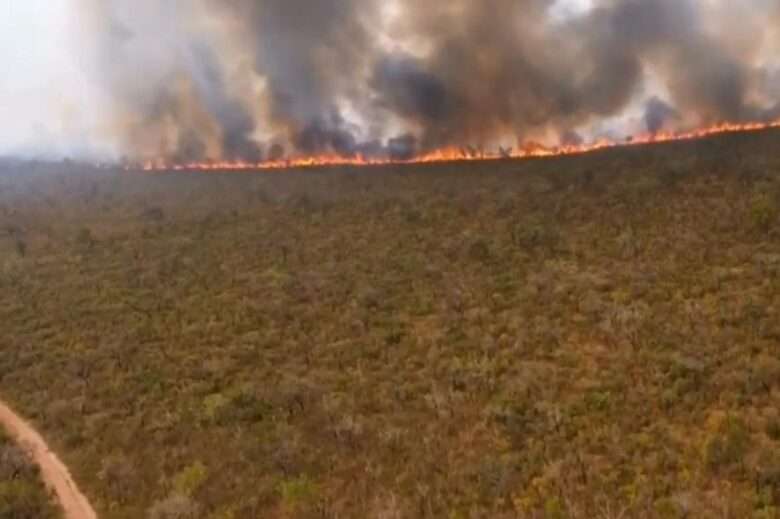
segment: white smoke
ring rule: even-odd
[[[3,77],[0,81],[0,154],[61,157],[72,156],[104,156],[112,154],[111,142],[101,142],[99,126],[107,121],[101,116],[103,100],[102,95],[86,76],[83,50],[78,43],[80,27],[74,13],[72,0],[6,0],[0,8],[0,60],[3,64]]]

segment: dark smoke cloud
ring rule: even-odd
[[[351,129],[338,112],[334,111],[327,117],[314,120],[308,123],[301,131],[296,134],[295,143],[297,148],[307,154],[312,155],[333,152],[346,157],[354,156],[358,151],[358,143]]]
[[[417,153],[417,142],[415,137],[409,134],[408,134],[397,137],[391,138],[388,145],[389,157],[394,160],[408,160],[413,158]]]
[[[645,110],[644,119],[647,131],[652,134],[656,134],[665,127],[668,121],[679,118],[679,113],[670,105],[658,97],[653,97],[645,104]]]
[[[447,108],[435,110],[436,116],[424,129],[422,140],[426,147],[449,145],[483,144],[501,134],[524,135],[540,130],[575,126],[591,118],[614,115],[628,103],[641,78],[641,65],[638,59],[612,40],[600,16],[556,26],[547,13],[553,2],[537,0],[488,0],[481,2],[454,0],[446,4],[410,1],[406,3],[409,22],[406,30],[423,39],[432,50],[422,63],[390,61],[396,66],[383,68],[385,80],[376,82],[382,97],[403,114],[438,90],[439,106]],[[431,85],[444,85],[435,90]]]
[[[202,42],[197,42],[190,46],[188,54],[190,64],[189,69],[193,74],[193,80],[197,93],[198,98],[202,100],[208,113],[212,115],[218,123],[221,129],[221,145],[223,158],[230,160],[240,159],[258,161],[262,158],[259,145],[250,138],[256,126],[252,116],[240,102],[228,93],[222,71],[219,66],[218,58],[208,46]]]
[[[280,157],[284,149],[288,155],[338,154],[344,156],[366,155],[405,158],[442,146],[479,150],[503,142],[557,138],[567,143],[579,142],[590,126],[619,115],[647,99],[646,85],[651,77],[665,89],[665,102],[654,96],[645,106],[645,124],[652,133],[668,126],[765,119],[776,115],[780,99],[765,57],[780,49],[780,32],[771,20],[780,20],[780,10],[774,0],[748,0],[740,11],[724,0],[708,4],[697,0],[601,0],[585,13],[564,19],[551,16],[555,0],[450,0],[446,2],[359,0],[203,0],[160,2],[151,0],[81,0],[89,4],[99,49],[97,76],[116,101],[114,131],[128,154],[141,157],[161,153],[176,160],[210,158],[256,160]],[[387,16],[389,3],[394,5],[394,17]]]
[[[316,123],[327,111],[332,113],[337,96],[360,96],[359,70],[372,56],[372,25],[377,24],[376,13],[377,1],[360,0],[236,0],[225,2],[214,0],[216,13],[227,17],[242,28],[238,36],[252,48],[256,73],[267,78],[270,101],[272,122],[295,130]]]
[[[404,55],[384,57],[378,61],[373,76],[372,87],[382,95],[381,102],[385,108],[409,118],[418,118],[428,122],[434,123],[446,118],[454,107],[450,100],[446,83],[439,78],[423,69],[424,64],[413,57]]]

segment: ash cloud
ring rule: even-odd
[[[694,0],[595,0],[592,9],[563,18],[551,15],[558,3],[552,0],[452,0],[445,2],[358,0],[203,0],[160,2],[149,0],[81,0],[87,8],[96,60],[94,79],[113,100],[111,133],[126,154],[133,157],[162,156],[177,160],[213,158],[245,160],[326,154],[406,158],[440,147],[483,149],[504,142],[553,138],[570,142],[588,137],[588,128],[635,108],[644,109],[645,128],[626,128],[626,133],[732,121],[761,120],[777,116],[780,93],[771,87],[768,57],[780,50],[780,35],[768,16],[779,16],[775,2],[749,0],[742,10],[733,10],[725,0],[707,3]],[[646,92],[652,76],[665,92]],[[394,4],[393,15],[387,15],[387,3]]]

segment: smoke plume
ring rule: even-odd
[[[613,128],[629,134],[729,122],[764,120],[780,115],[777,54],[780,49],[780,11],[775,0],[746,0],[737,7],[727,0],[593,0],[575,10],[576,0],[450,0],[446,2],[403,0],[76,0],[87,81],[107,99],[107,108],[101,112],[100,137],[114,142],[119,153],[134,159],[161,157],[175,162],[214,159],[252,161],[311,155],[409,157],[439,148],[478,149],[527,141],[572,144],[632,112],[645,112],[639,128]]]
[[[652,97],[645,106],[645,113],[644,118],[647,131],[652,134],[656,134],[665,128],[669,121],[676,120],[679,116],[678,112],[667,103],[657,97]]]

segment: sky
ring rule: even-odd
[[[0,142],[0,153],[63,153],[70,150],[99,151],[102,145],[89,137],[98,119],[98,102],[100,95],[86,80],[77,38],[79,28],[72,14],[74,0],[3,0],[0,4],[0,63],[4,64],[5,75],[0,80]]]

